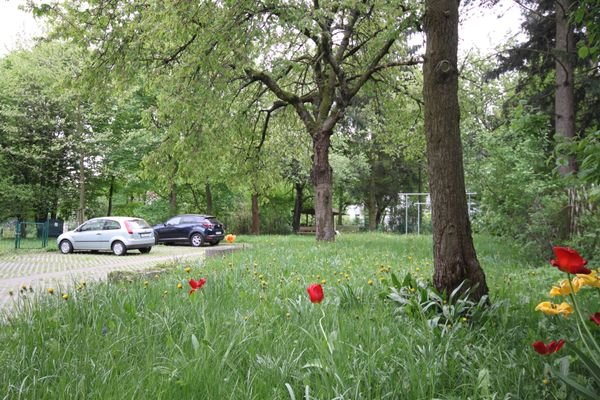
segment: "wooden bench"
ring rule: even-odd
[[[316,226],[300,226],[298,231],[297,234],[315,234],[316,232]]]

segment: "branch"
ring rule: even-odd
[[[277,101],[272,105],[270,109],[264,110],[260,110],[260,112],[267,112],[261,133],[261,140],[256,148],[258,154],[260,152],[265,140],[269,122],[272,113],[280,108],[287,107],[288,103],[281,101]]]
[[[162,61],[163,65],[167,65],[176,60],[182,52],[184,52],[195,40],[197,36],[196,32],[190,39],[176,50],[174,54],[167,58],[163,58]]]

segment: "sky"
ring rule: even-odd
[[[495,46],[506,38],[517,34],[521,20],[519,6],[512,0],[503,0],[492,10],[483,10],[472,7],[468,9],[461,9],[461,15],[462,23],[459,29],[459,51],[464,53],[477,47],[482,53],[491,53]],[[29,13],[19,10],[19,6],[25,4],[27,0],[0,0],[0,57],[19,47],[30,47],[33,42],[32,37],[41,35],[43,31],[42,24]]]

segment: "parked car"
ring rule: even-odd
[[[143,219],[132,217],[103,217],[91,219],[85,222],[72,231],[66,232],[58,236],[57,241],[58,248],[64,255],[76,251],[111,251],[116,255],[120,256],[125,254],[129,249],[137,249],[144,254],[150,252],[152,247],[155,243],[154,231],[150,225]]]
[[[201,246],[205,243],[212,245],[216,245],[225,237],[225,230],[223,224],[217,220],[214,216],[194,214],[175,215],[163,224],[154,225],[154,232],[157,243],[188,243],[192,246],[197,247]]]

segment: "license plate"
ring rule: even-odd
[[[142,237],[148,237],[151,235],[148,233],[141,233],[140,236],[140,237],[144,238]]]
[[[220,231],[217,231],[214,233],[218,235],[221,234],[223,233]]]

